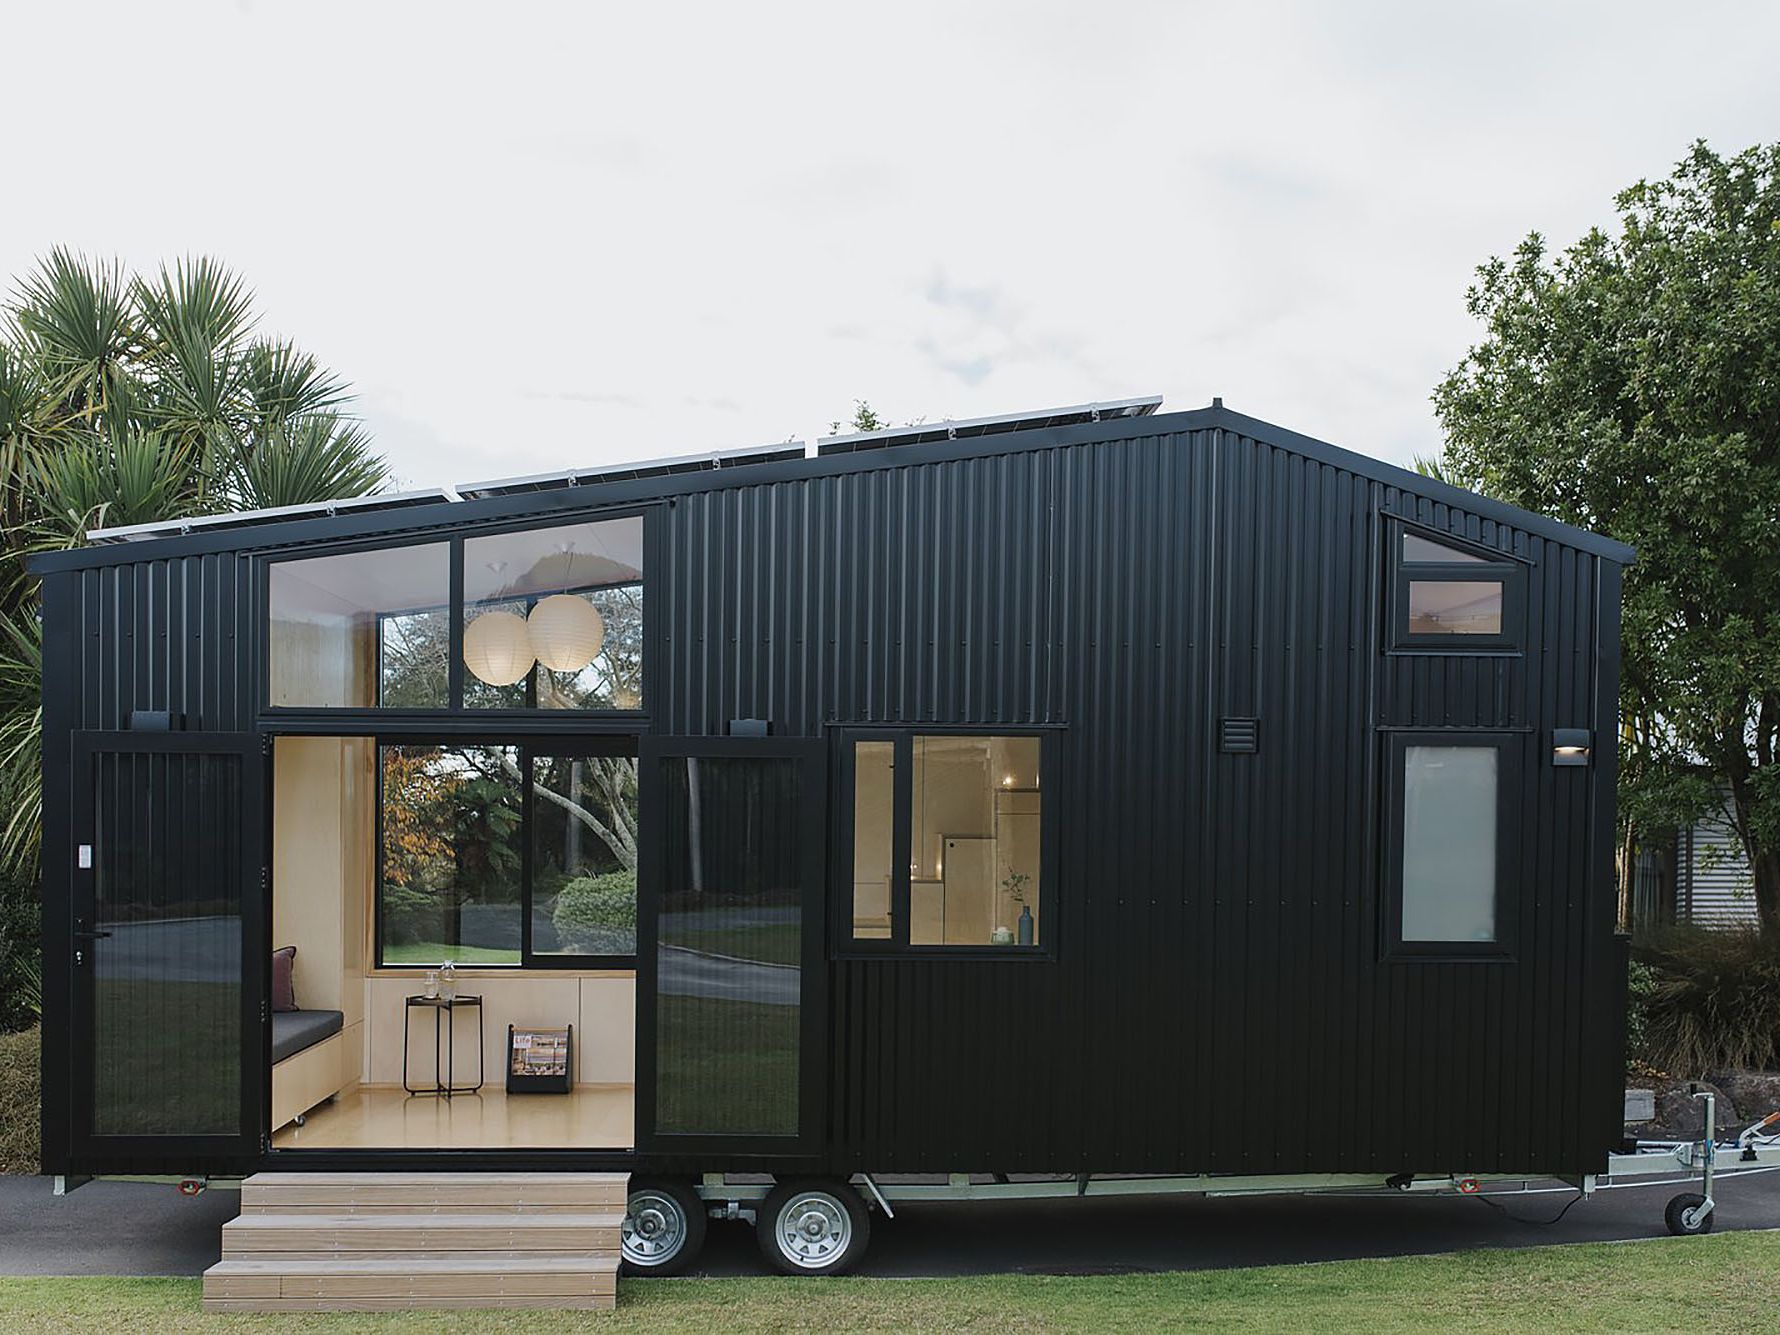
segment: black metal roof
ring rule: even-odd
[[[1216,399],[1210,407],[1169,414],[1138,415],[1138,409],[1094,420],[1062,412],[1020,415],[1034,426],[944,434],[946,424],[873,433],[874,448],[862,448],[862,437],[831,438],[840,448],[810,458],[796,446],[763,447],[743,469],[720,466],[721,455],[686,455],[687,468],[652,469],[642,464],[520,480],[484,492],[472,498],[403,499],[399,507],[324,505],[299,517],[253,516],[247,523],[225,526],[225,517],[171,523],[177,534],[81,547],[31,557],[27,567],[37,573],[108,566],[205,552],[262,550],[309,543],[402,534],[608,505],[636,505],[687,494],[776,481],[832,476],[898,466],[1184,432],[1222,429],[1622,564],[1635,562],[1635,550],[1615,540],[1229,409]],[[1112,406],[1139,405],[1144,414],[1154,410],[1149,400],[1128,400]]]

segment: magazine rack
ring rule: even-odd
[[[508,1026],[506,1089],[508,1093],[570,1093],[573,1081],[573,1024],[558,1028],[539,1028]]]

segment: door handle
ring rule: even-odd
[[[78,940],[93,940],[109,938],[112,934],[108,931],[96,930],[77,930],[73,932],[73,937]]]

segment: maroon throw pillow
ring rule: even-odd
[[[274,951],[272,958],[272,1008],[274,1012],[291,1012],[299,1009],[294,998],[293,971],[296,947],[288,946]]]

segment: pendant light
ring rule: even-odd
[[[603,647],[605,627],[598,610],[586,599],[568,592],[573,585],[571,576],[575,553],[573,542],[563,542],[557,546],[563,558],[562,592],[541,599],[531,610],[527,619],[530,641],[538,661],[547,668],[559,672],[576,673],[587,667]]]
[[[492,611],[483,613],[465,626],[463,654],[465,665],[477,678],[492,686],[510,686],[523,680],[531,670],[535,658],[525,619],[508,611]]]
[[[573,673],[586,668],[599,653],[603,645],[605,626],[598,610],[586,599],[572,594],[560,593],[541,599],[527,617],[530,643],[540,664],[552,670]]]

